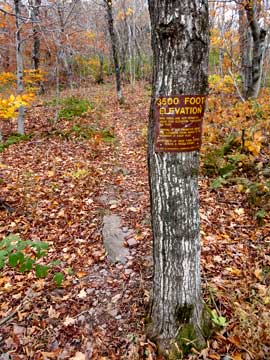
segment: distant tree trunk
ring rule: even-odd
[[[132,39],[131,26],[128,26],[128,44],[129,60],[129,81],[132,86],[134,85],[133,82],[133,72],[132,61],[133,61],[132,54]]]
[[[41,46],[40,37],[40,31],[38,22],[40,21],[39,18],[40,8],[41,4],[41,0],[33,0],[32,2],[31,0],[32,14],[31,16],[32,20],[33,44],[32,55],[32,59],[33,67],[35,71],[39,71],[40,65],[40,55],[41,57],[40,50]],[[38,83],[40,93],[42,93],[43,94],[45,90],[42,82],[40,80]]]
[[[72,68],[70,62],[69,50],[67,48],[66,42],[65,25],[63,3],[60,2],[62,1],[57,0],[56,2],[58,17],[60,29],[60,34],[57,46],[58,46],[59,51],[58,52],[58,60],[62,59],[61,60],[65,71],[67,81],[70,88],[74,87],[73,86],[72,73]],[[76,0],[74,0],[73,3],[74,5],[76,2]]]
[[[23,80],[23,63],[22,44],[21,35],[22,25],[23,23],[21,17],[21,10],[22,4],[21,0],[14,0],[15,7],[16,23],[16,49],[17,71],[17,92],[20,96],[22,94],[24,89]],[[18,111],[18,126],[17,130],[19,134],[23,135],[24,133],[24,108],[25,107],[21,106]]]
[[[33,41],[33,47],[32,54],[33,68],[38,71],[40,64],[40,33],[38,24],[39,18],[39,14],[41,2],[41,0],[34,0],[31,5],[32,5],[32,21]]]
[[[252,80],[251,76],[252,72],[252,40],[250,31],[243,6],[240,5],[238,15],[239,13],[239,34],[240,56],[240,65],[241,73],[242,89],[243,97],[246,99],[248,95],[249,84],[251,84]]]
[[[127,65],[129,49],[129,43],[130,39],[129,34],[129,27],[126,14],[127,10],[126,5],[126,1],[124,0],[122,2],[122,7],[124,14],[124,27],[122,31],[122,38],[121,35],[120,28],[117,32],[117,26],[116,29],[118,37],[118,41],[120,54],[121,77],[122,81],[126,81]]]
[[[55,67],[56,87],[56,99],[55,112],[54,121],[54,125],[58,122],[59,116],[59,111],[60,93],[60,87],[59,70],[59,64],[60,60],[59,49],[57,49]]]
[[[103,84],[104,82],[104,55],[101,53],[98,54],[100,64],[99,68],[99,72],[97,76],[97,79],[96,80],[98,84]]]
[[[242,74],[243,94],[245,99],[252,98],[257,98],[260,90],[264,56],[265,50],[266,30],[260,26],[258,19],[258,7],[259,5],[257,0],[250,0],[245,3],[244,9],[240,9],[239,14],[239,24],[242,29],[246,29],[245,33],[240,29],[240,44],[241,62]],[[244,11],[246,15],[246,20],[244,20]]]
[[[225,52],[223,47],[220,47],[219,52],[219,73],[222,78],[223,78],[224,74],[223,70],[224,62],[224,58]],[[219,30],[220,30],[220,37],[222,41],[224,39],[225,27],[225,14],[226,8],[224,4],[223,3],[222,12],[222,19]]]
[[[8,72],[9,70],[10,72],[10,50],[8,45],[7,48],[4,50],[3,59],[4,57],[3,66],[4,71]]]
[[[157,97],[164,96],[199,94],[206,95],[208,84],[208,47],[209,39],[208,0],[148,0],[152,27],[152,45],[154,60],[152,99],[150,111],[148,154],[151,198],[152,223],[154,247],[154,267],[153,296],[150,313],[149,336],[157,342],[160,350],[176,354],[175,358],[180,358],[179,352],[184,352],[192,347],[201,348],[206,344],[204,337],[209,324],[209,316],[203,305],[201,294],[200,265],[200,245],[198,195],[198,184],[199,151],[183,152],[155,152],[155,127],[154,110]]]
[[[115,72],[116,80],[116,84],[117,98],[119,103],[122,103],[124,99],[123,98],[121,86],[121,81],[119,65],[118,53],[117,44],[116,34],[115,34],[113,18],[112,9],[112,0],[104,0],[105,2],[106,7],[107,11],[108,24],[111,41],[112,51],[114,63]]]
[[[137,79],[139,80],[141,79],[142,71],[143,61],[140,47],[136,39],[136,35],[135,38],[135,44],[137,53],[137,57],[136,72]]]

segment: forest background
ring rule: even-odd
[[[147,192],[146,151],[147,122],[151,88],[152,65],[151,34],[147,2],[143,0],[65,1],[15,0],[0,2],[0,177],[1,195],[0,244],[1,290],[0,325],[3,329],[0,354],[14,359],[83,358],[156,358],[155,346],[144,337],[144,321],[149,294],[149,280],[151,276],[149,203]],[[213,310],[213,320],[219,328],[202,354],[195,354],[193,358],[264,359],[270,357],[269,307],[270,303],[269,203],[270,189],[269,138],[270,134],[269,1],[209,1],[211,35],[209,65],[209,96],[205,118],[200,180],[201,191],[202,261],[205,300]],[[100,229],[103,218],[109,211],[121,214],[126,227],[132,229],[129,265],[113,265],[108,273]],[[95,310],[89,316],[88,309],[97,307],[93,295],[106,305],[111,298],[117,309]],[[118,273],[127,290],[124,299]],[[120,75],[115,93],[114,75]],[[91,325],[87,316],[96,318]]]

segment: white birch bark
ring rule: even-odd
[[[21,11],[22,4],[21,0],[14,0],[15,7],[16,23],[16,50],[17,72],[17,92],[20,96],[22,94],[24,89],[23,80],[23,63],[22,44],[21,33],[23,22],[21,16],[22,16]],[[22,105],[18,110],[18,126],[17,128],[18,134],[23,135],[24,133],[24,108]]]

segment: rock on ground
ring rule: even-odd
[[[124,243],[127,233],[122,230],[121,225],[121,217],[117,215],[106,215],[103,219],[103,224],[102,233],[104,246],[107,252],[109,260],[114,263],[119,262],[124,263],[128,260],[126,258],[129,254],[128,248],[124,247]]]

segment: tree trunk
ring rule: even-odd
[[[103,84],[104,82],[104,55],[101,53],[98,54],[100,64],[99,68],[99,72],[97,76],[96,82],[99,84]]]
[[[22,47],[21,32],[22,28],[21,11],[21,7],[22,5],[21,0],[14,0],[15,7],[16,23],[16,49],[17,71],[17,92],[20,96],[22,94],[24,89],[23,82],[23,60]],[[25,107],[21,106],[18,111],[19,112],[18,117],[18,126],[17,130],[20,135],[24,135],[24,108]]]
[[[33,67],[35,70],[39,70],[40,60],[40,33],[38,24],[39,18],[39,12],[41,4],[41,0],[34,0],[31,5],[32,5],[32,21],[33,41],[33,46],[32,55]]]
[[[258,4],[257,0],[251,0],[246,2],[244,6],[240,4],[239,13],[239,28],[240,48],[242,87],[243,96],[245,99],[252,98],[257,98],[260,90],[264,57],[265,50],[266,30],[261,27],[258,21]]]
[[[143,63],[142,54],[140,47],[137,40],[135,35],[135,43],[137,54],[137,58],[136,69],[135,73],[138,80],[140,80],[141,79]]]
[[[70,59],[69,52],[66,42],[67,38],[66,37],[66,21],[65,19],[63,3],[61,1],[57,0],[56,4],[60,29],[60,32],[59,37],[57,41],[58,53],[58,61],[61,59],[65,72],[67,81],[70,88],[72,89],[73,87],[73,81],[72,76],[73,78],[72,68],[70,63]],[[77,2],[75,1],[72,3],[74,4]],[[73,9],[69,11],[73,12],[72,11]]]
[[[111,41],[113,57],[114,63],[116,80],[116,84],[117,98],[119,103],[123,103],[123,98],[121,86],[121,82],[119,64],[118,56],[117,41],[115,32],[114,27],[113,17],[112,10],[112,0],[104,0],[106,5],[107,11],[108,24]]]
[[[207,94],[209,29],[208,24],[208,0],[148,0],[152,27],[152,45],[154,57],[153,92],[150,111],[148,156],[149,166],[149,176],[151,196],[152,225],[154,242],[154,267],[153,296],[150,313],[149,335],[157,342],[160,350],[178,354],[187,351],[192,347],[202,348],[205,344],[204,335],[204,329],[208,327],[208,322],[201,296],[199,219],[197,182],[199,162],[199,151],[181,152],[155,152],[155,121],[154,116],[156,99],[161,96],[198,94],[203,95]]]
[[[31,19],[32,21],[33,44],[32,53],[32,65],[35,71],[38,72],[40,67],[40,56],[41,58],[40,52],[41,44],[40,39],[39,18],[40,12],[41,0],[34,0],[30,2],[32,9]],[[42,81],[38,81],[38,83],[40,94],[44,94],[45,90]]]
[[[250,29],[252,37],[253,42],[252,57],[252,65],[250,77],[251,79],[250,83],[248,84],[247,95],[246,97],[256,99],[258,96],[260,89],[262,74],[263,63],[264,57],[265,48],[266,30],[261,28],[256,17],[256,5],[258,5],[256,0],[250,0],[245,6],[246,14]]]
[[[252,46],[252,40],[250,31],[248,23],[245,15],[245,11],[242,5],[240,5],[238,15],[239,13],[239,34],[240,56],[240,66],[241,72],[242,90],[243,96],[246,100],[248,96],[248,90],[249,86],[252,82],[251,73],[252,75],[252,52],[251,54]]]

